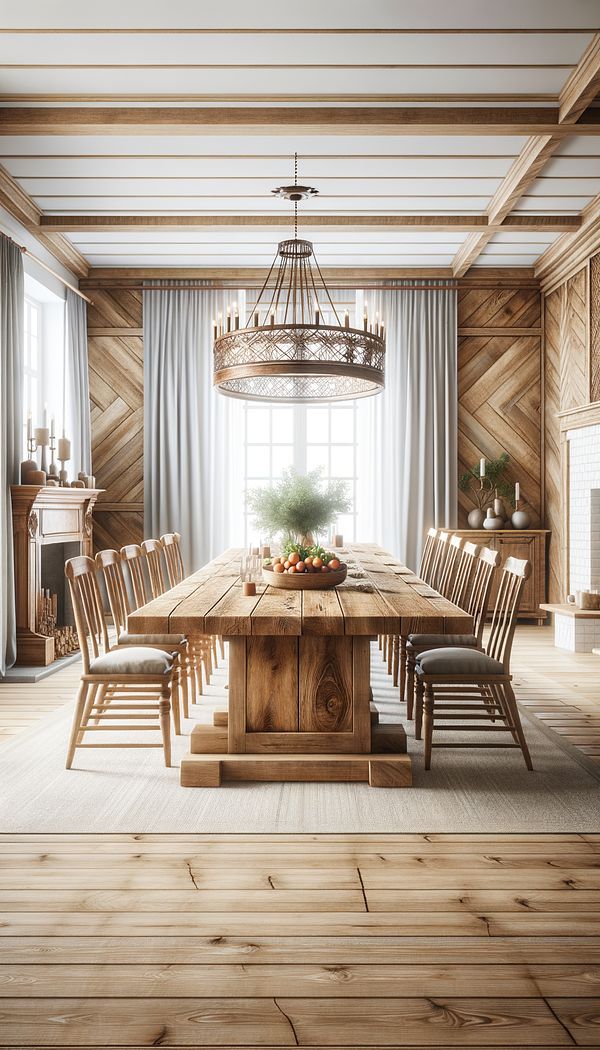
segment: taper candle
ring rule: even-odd
[[[239,314],[237,302],[234,302],[234,327],[236,330],[240,328]]]
[[[515,500],[517,503],[520,499],[520,483],[516,481],[515,486]]]
[[[349,328],[349,314],[348,310],[345,310],[344,315],[344,326],[345,328]]]
[[[368,331],[368,311],[366,305],[364,311],[363,324],[363,328],[365,332]]]
[[[486,464],[485,457],[480,458],[480,478],[484,478],[486,475]]]
[[[32,438],[33,434],[32,433],[32,414],[29,410],[27,420],[27,438],[29,442]]]
[[[227,332],[231,332],[231,308],[229,305],[227,308]]]

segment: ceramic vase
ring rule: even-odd
[[[530,524],[530,516],[526,511],[520,510],[516,510],[512,515],[512,524],[515,529],[522,530],[527,529]]]
[[[490,530],[496,530],[501,529],[504,523],[503,517],[495,514],[493,507],[489,507],[487,511],[487,515],[483,523],[484,528]]]
[[[473,508],[468,515],[468,524],[471,529],[481,529],[485,519],[485,514],[480,508]]]

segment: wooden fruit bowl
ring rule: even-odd
[[[345,580],[347,573],[347,566],[343,563],[338,570],[332,570],[328,572],[291,574],[285,573],[275,573],[271,567],[263,567],[263,579],[266,584],[277,588],[293,590],[318,590],[334,588]]]

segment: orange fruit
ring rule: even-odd
[[[296,565],[296,572],[300,572],[301,573],[305,571],[305,563],[301,561],[298,561]]]
[[[329,568],[333,570],[338,570],[340,567],[340,563],[339,559],[335,558],[332,558],[329,563]]]
[[[290,565],[296,565],[300,560],[300,556],[297,552],[293,552],[289,554],[288,559],[290,563]]]
[[[276,562],[278,563],[274,564],[273,571],[277,573],[281,573],[285,571],[284,568],[283,564],[280,562]]]
[[[323,562],[321,558],[319,557],[314,557],[312,563],[314,567],[314,568],[319,569],[323,566]]]

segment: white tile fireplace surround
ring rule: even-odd
[[[569,591],[600,589],[600,424],[571,430],[567,433],[569,456]],[[578,618],[556,614],[556,643],[559,647],[581,652],[600,647],[600,612],[598,617]]]

